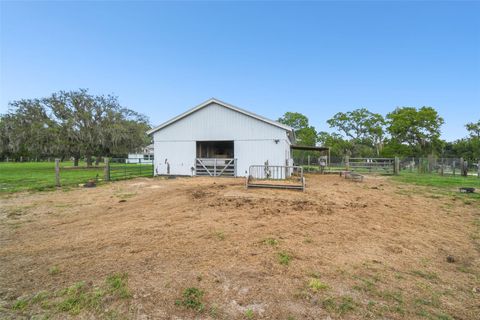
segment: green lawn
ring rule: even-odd
[[[465,177],[457,175],[456,176],[448,175],[443,176],[436,174],[421,174],[406,172],[401,172],[401,174],[396,176],[391,177],[393,180],[401,182],[424,186],[440,187],[445,188],[472,187],[480,189],[480,179],[475,176],[471,176]]]
[[[442,176],[435,174],[421,174],[406,172],[401,172],[400,175],[390,177],[392,180],[397,182],[411,184],[428,187],[425,191],[431,196],[436,197],[441,195],[446,196],[450,196],[461,199],[466,203],[473,203],[480,204],[480,179],[475,176],[461,177],[463,176]],[[475,193],[460,193],[458,187],[472,187],[476,189]],[[417,190],[415,192],[421,192],[423,191]]]
[[[54,162],[25,162],[21,163],[9,162],[0,162],[0,193],[6,193],[33,190],[43,190],[55,188],[55,166]],[[85,163],[80,163],[78,168],[74,168],[72,161],[66,161],[61,163],[60,178],[62,186],[72,186],[84,183],[92,179],[104,180],[104,166],[87,168]],[[141,176],[152,176],[152,166],[148,164],[135,164],[111,163],[111,180],[117,180]]]

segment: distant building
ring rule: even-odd
[[[131,163],[135,163],[152,164],[154,159],[154,146],[155,145],[151,144],[144,148],[143,147],[142,153],[132,153],[128,154],[128,158],[126,159],[126,163],[133,164]]]

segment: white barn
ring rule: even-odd
[[[247,176],[250,165],[263,165],[268,161],[268,165],[291,165],[291,147],[295,140],[293,128],[265,118],[245,110],[212,98],[166,122],[150,130],[148,134],[153,136],[154,148],[154,169],[156,175],[216,175]]]

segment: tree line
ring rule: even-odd
[[[88,166],[92,165],[94,159],[98,162],[101,157],[124,157],[130,152],[138,151],[152,141],[146,134],[150,127],[148,118],[128,108],[121,106],[117,97],[110,95],[92,95],[85,88],[74,91],[62,91],[54,93],[45,98],[20,100],[11,102],[7,113],[0,116],[0,161],[9,158],[15,160],[23,159],[38,160],[54,157],[73,158],[76,166],[81,158],[86,160]],[[444,120],[433,107],[399,107],[384,116],[362,107],[348,112],[338,112],[326,121],[335,132],[317,131],[309,122],[308,117],[298,112],[286,112],[278,121],[294,128],[299,144],[310,146],[321,145],[330,147],[332,157],[342,157],[346,155],[354,157],[422,157],[432,154],[445,157],[462,157],[470,161],[480,160],[480,120],[464,124],[469,133],[467,137],[453,141],[441,140],[441,130]]]
[[[76,167],[80,159],[85,159],[88,166],[92,166],[94,157],[97,165],[101,157],[124,156],[129,152],[138,150],[150,142],[146,132],[150,127],[147,117],[120,105],[117,97],[110,95],[92,95],[85,89],[80,89],[76,91],[63,91],[57,92],[45,98],[20,100],[9,103],[9,109],[7,113],[0,116],[0,160],[9,158],[17,161],[21,159],[39,160],[52,157],[73,158]]]
[[[448,158],[457,158],[462,157],[470,161],[477,161],[480,157],[480,120],[465,124],[469,136],[453,141],[446,141],[441,139],[441,127],[444,123],[444,120],[433,107],[424,106],[419,108],[411,107],[399,107],[384,116],[370,111],[366,107],[347,112],[338,112],[326,121],[330,128],[335,129],[333,133],[323,131],[317,132],[315,128],[309,124],[308,116],[295,112],[286,112],[278,121],[294,128],[298,143],[302,145],[312,146],[319,145],[330,147],[331,157],[342,157],[346,155],[354,157],[424,157],[431,154]]]

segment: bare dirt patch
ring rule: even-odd
[[[12,195],[0,199],[0,317],[15,318],[25,315],[48,315],[52,318],[76,317],[151,319],[195,318],[210,319],[266,318],[270,319],[367,318],[384,318],[479,319],[480,281],[479,211],[478,203],[468,205],[447,196],[431,197],[424,188],[394,183],[385,178],[368,178],[362,183],[347,181],[336,176],[307,176],[307,192],[264,189],[245,189],[242,179],[185,178],[171,179],[139,179],[111,184],[91,189]],[[78,313],[62,310],[54,302],[62,299],[61,290],[82,282],[80,294],[91,297],[101,290],[98,306],[89,300],[83,300]],[[116,274],[128,275],[128,295],[112,294],[106,281]],[[47,303],[37,303],[34,297],[43,291],[54,297]]]

